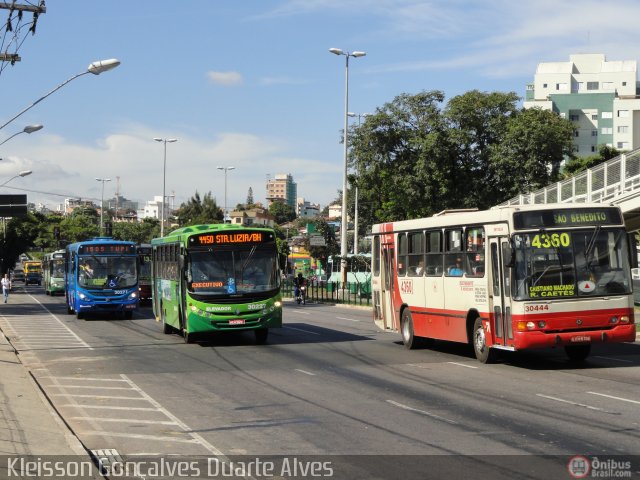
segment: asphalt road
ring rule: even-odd
[[[581,365],[569,363],[562,350],[503,354],[497,364],[478,364],[468,346],[439,342],[427,349],[407,351],[397,334],[381,332],[372,324],[370,311],[309,304],[302,306],[286,303],[284,328],[271,331],[267,345],[257,346],[251,333],[201,338],[195,344],[185,344],[179,335],[165,335],[148,307],[140,309],[131,320],[112,320],[97,317],[81,321],[66,313],[63,297],[46,297],[41,287],[19,287],[12,295],[1,326],[61,416],[85,446],[94,451],[109,449],[123,456],[140,458],[150,455],[211,456],[228,459],[237,456],[337,456],[333,478],[428,478],[425,468],[436,477],[452,458],[457,469],[500,478],[543,478],[542,471],[566,473],[566,465],[573,455],[624,458],[640,453],[640,343],[595,346],[587,362]]]

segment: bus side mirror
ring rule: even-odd
[[[504,245],[503,250],[503,254],[505,265],[506,267],[513,268],[515,264],[515,251],[511,243],[508,245]]]
[[[635,231],[627,234],[628,236],[628,241],[630,253],[630,258],[631,268],[638,268],[638,248]]]

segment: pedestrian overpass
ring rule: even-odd
[[[640,148],[611,159],[593,168],[581,172],[574,176],[533,192],[519,195],[501,205],[510,205],[557,203],[610,203],[620,206],[624,217],[627,230],[631,232],[640,230]]]

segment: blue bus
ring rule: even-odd
[[[65,269],[65,294],[68,314],[75,313],[77,318],[81,320],[88,312],[95,313],[116,314],[130,320],[139,303],[137,247],[134,242],[120,241],[105,237],[100,237],[91,240],[74,243],[66,246]]]

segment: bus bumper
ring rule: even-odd
[[[196,332],[221,332],[249,330],[268,328],[276,328],[282,326],[282,308],[277,308],[270,312],[263,311],[253,314],[234,317],[223,317],[219,316],[211,317],[204,317],[195,312],[191,312],[188,316],[188,329],[189,333]]]
[[[558,346],[604,343],[634,342],[636,338],[636,333],[635,324],[631,323],[616,326],[605,329],[597,329],[581,331],[565,332],[552,332],[536,331],[514,332],[514,345],[516,350],[534,348],[542,348]]]

